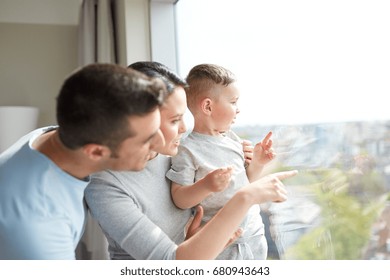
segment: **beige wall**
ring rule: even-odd
[[[140,60],[150,60],[151,58],[150,43],[151,45],[150,37],[149,14],[149,0],[125,0],[118,2],[123,2],[122,18],[123,22],[121,22],[123,29],[119,28],[122,32],[121,36],[123,41],[120,43],[124,44],[125,54],[125,64],[127,65]]]
[[[38,126],[56,124],[55,111],[55,99],[65,77],[78,66],[78,13],[82,0],[57,0],[53,1],[41,0],[0,0],[0,106],[34,106],[40,109]],[[148,60],[152,59],[149,18],[150,8],[150,0],[118,0],[116,13],[119,19],[118,31],[120,48],[120,64],[127,65],[139,60]],[[159,41],[154,39],[154,44],[158,47],[172,49],[172,42],[168,48],[162,37]],[[152,57],[175,69],[175,63],[160,57]],[[162,5],[159,1],[151,1],[157,7]],[[166,33],[160,29],[154,32]],[[171,5],[175,1],[168,1]]]
[[[55,99],[58,93],[60,87],[65,77],[77,67],[77,26],[68,25],[27,24],[9,23],[0,23],[0,35],[1,39],[0,48],[0,106],[34,106],[40,108],[40,113],[38,126],[55,124]]]

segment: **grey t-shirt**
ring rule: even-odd
[[[170,158],[159,154],[157,157],[149,161],[145,169],[139,172],[123,171],[104,171],[92,175],[91,182],[85,190],[85,198],[90,209],[92,215],[99,223],[109,243],[110,259],[136,259],[140,260],[153,259],[176,259],[176,246],[185,240],[184,229],[191,215],[191,210],[182,210],[176,207],[171,200],[170,187],[170,181],[166,179],[165,174],[170,166]]]
[[[192,132],[182,140],[179,149],[178,154],[172,158],[172,164],[171,168],[167,173],[167,177],[171,180],[181,185],[186,186],[191,185],[208,174],[210,172],[216,169],[229,166],[233,166],[234,170],[230,185],[222,192],[217,192],[210,195],[200,203],[204,209],[204,223],[212,218],[241,187],[249,184],[249,182],[244,164],[244,152],[239,138],[234,132],[230,131],[224,135],[213,136]],[[259,249],[252,249],[257,246],[264,233],[264,226],[260,214],[260,209],[259,205],[255,205],[249,210],[247,215],[241,225],[244,231],[241,238],[237,243],[246,245],[243,247],[248,248],[248,244],[252,243],[251,247],[253,252],[254,258],[264,258],[266,253],[266,245],[262,244]],[[225,250],[219,258],[240,258],[240,256],[235,257],[226,251],[235,250],[233,245]],[[250,252],[244,254],[243,258],[252,258]],[[237,250],[243,250],[243,248],[237,248]]]

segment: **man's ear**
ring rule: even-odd
[[[102,159],[101,158],[109,157],[111,153],[111,151],[107,146],[96,144],[87,144],[83,146],[83,150],[86,155],[92,160],[96,160],[95,161]]]
[[[206,115],[210,115],[212,111],[212,100],[210,98],[206,98],[202,100],[201,104],[201,108],[202,112],[206,114]]]

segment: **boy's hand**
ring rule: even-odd
[[[226,168],[222,168],[212,171],[204,177],[204,183],[207,188],[208,189],[212,192],[220,192],[226,189],[230,183],[231,177],[233,171],[233,167],[224,167]]]
[[[244,155],[245,161],[245,166],[248,166],[250,164],[253,157],[253,153],[254,149],[252,142],[248,140],[243,140],[242,143]]]
[[[253,157],[252,161],[257,161],[255,162],[259,165],[265,165],[274,159],[276,155],[272,147],[273,143],[271,137],[273,132],[269,132],[263,140],[255,145],[253,153]]]

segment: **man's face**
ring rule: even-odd
[[[116,157],[109,158],[109,169],[116,170],[138,171],[143,169],[150,158],[151,151],[163,145],[164,145],[164,139],[160,130],[160,113],[158,108],[156,110],[142,117],[134,116],[128,118],[128,122],[131,130],[135,135],[124,140],[118,147],[115,152]]]

